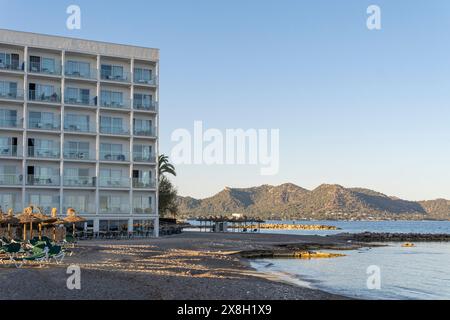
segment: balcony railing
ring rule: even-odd
[[[97,104],[97,97],[92,98],[88,97],[84,98],[79,98],[65,97],[64,101],[66,105],[67,104],[71,105],[90,106],[96,106]]]
[[[72,70],[67,70],[66,68],[65,72],[65,76],[68,77],[74,78],[85,79],[96,80],[97,78],[97,69],[91,69],[91,70],[87,72],[83,72]]]
[[[77,160],[95,160],[95,158],[89,151],[85,150],[80,150],[64,149],[64,159]]]
[[[136,214],[146,214],[150,215],[153,214],[153,209],[151,208],[133,208],[133,213]]]
[[[102,100],[100,104],[101,107],[110,108],[126,109],[130,109],[131,107],[131,100],[127,99],[123,99],[122,101],[104,101]]]
[[[129,153],[127,152],[116,152],[104,151],[100,150],[100,160],[107,161],[129,161]]]
[[[59,186],[60,184],[60,176],[55,176],[57,175],[51,176],[46,176],[28,175],[27,178],[27,185],[34,186]]]
[[[156,163],[156,157],[152,155],[143,153],[141,152],[134,152],[133,155],[133,161],[141,162],[145,162]]]
[[[135,75],[133,81],[136,84],[154,85],[153,86],[157,85],[157,78],[153,76],[150,78],[139,77]]]
[[[122,127],[108,126],[100,126],[100,133],[106,134],[119,135],[129,135],[130,133],[131,132],[127,129]]]
[[[95,187],[96,185],[96,177],[74,176],[64,176],[63,181],[64,186],[69,187]]]
[[[136,110],[152,111],[156,111],[157,109],[157,102],[153,101],[149,102],[144,102],[141,100],[133,100],[133,108]]]
[[[36,63],[30,62],[29,71],[31,73],[42,74],[55,75],[60,76],[61,74],[61,65],[55,65],[55,67],[53,68],[48,68]]]
[[[60,130],[61,126],[60,125],[60,121],[56,121],[50,122],[51,121],[44,122],[46,121],[41,121],[31,120],[30,118],[28,126],[30,130],[31,129],[48,130],[50,130],[55,131]]]
[[[14,91],[2,89],[0,89],[0,99],[4,99],[22,101],[24,98],[24,91],[19,89]]]
[[[126,214],[130,213],[130,208],[131,207],[123,205],[125,206],[117,207],[100,207],[99,210],[100,214]]]
[[[18,150],[19,149],[17,145],[0,145],[0,157],[16,157],[21,156],[22,151],[20,149],[20,153]]]
[[[133,188],[155,188],[156,184],[154,180],[149,179],[133,178]]]
[[[0,174],[0,185],[21,185],[22,183],[22,179],[23,179],[22,175],[14,174]]]
[[[29,100],[31,101],[48,102],[57,103],[61,102],[61,97],[59,93],[57,92],[55,92],[49,95],[45,93],[36,91],[37,90],[29,90]]]
[[[153,128],[146,129],[140,128],[135,128],[133,131],[134,135],[139,136],[156,137],[156,130]]]
[[[95,128],[92,128],[89,124],[85,123],[66,123],[64,126],[64,130],[70,132],[79,132],[90,133],[94,133],[96,132]]]
[[[63,212],[67,212],[67,210],[71,208],[76,210],[75,211],[79,214],[81,215],[90,214],[95,214],[95,206],[93,205],[82,206],[78,205],[73,205],[75,206],[64,206],[63,208]],[[94,202],[93,199],[92,202]]]
[[[56,159],[60,158],[60,149],[58,148],[48,148],[32,147],[28,147],[28,157],[35,158],[39,158]]]
[[[122,82],[129,83],[131,80],[130,73],[125,71],[121,74],[113,75],[103,72],[101,72],[101,80],[118,82]]]
[[[20,122],[16,119],[18,118],[0,118],[0,127],[7,128],[17,128],[21,126],[22,122],[21,120]]]
[[[99,186],[101,187],[114,188],[129,188],[130,186],[130,178],[124,177],[112,178],[114,177],[100,177],[99,180]]]
[[[7,64],[2,62],[1,64],[0,62],[0,70],[17,71],[24,71],[24,63],[22,62]]]

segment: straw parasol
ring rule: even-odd
[[[9,209],[7,215],[3,215],[2,219],[0,221],[1,224],[7,224],[8,228],[8,234],[11,240],[12,236],[11,231],[11,226],[19,224],[19,219],[17,219],[14,215],[13,209]]]
[[[44,225],[52,225],[53,227],[53,240],[56,241],[56,226],[58,225],[62,225],[66,223],[64,220],[58,218],[57,214],[57,210],[56,208],[52,208],[51,217],[44,221]]]
[[[29,206],[22,211],[24,212],[16,217],[19,219],[19,223],[24,225],[24,229],[23,240],[26,241],[26,228],[27,224],[30,224],[30,239],[32,239],[33,235],[33,231],[32,226],[33,228],[33,223],[39,223],[43,221],[37,217],[36,218],[33,214],[33,206]]]
[[[75,237],[75,227],[76,223],[83,222],[84,222],[87,220],[79,216],[77,216],[75,211],[73,208],[69,208],[67,211],[67,217],[63,218],[66,223],[71,223],[73,226],[73,237]]]

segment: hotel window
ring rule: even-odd
[[[122,118],[113,117],[105,116],[101,116],[100,119],[100,129],[102,133],[113,134],[119,134],[124,133],[123,120]]]
[[[43,100],[56,101],[58,96],[53,85],[44,85],[40,84],[30,83],[29,86],[29,99],[32,100]]]
[[[134,108],[141,109],[150,109],[150,108],[152,105],[152,95],[136,93],[134,95]]]
[[[16,127],[17,125],[17,111],[15,110],[4,109],[0,109],[0,124],[1,126],[12,127]]]
[[[50,112],[42,112],[30,111],[29,114],[29,126],[30,128],[45,129],[49,129],[47,128],[53,129],[57,127],[56,124],[57,122],[55,118],[56,118],[54,113]]]
[[[129,211],[129,199],[128,195],[100,195],[100,212],[103,213],[128,213]]]
[[[102,90],[101,92],[101,96],[102,106],[123,106],[123,93],[121,92],[110,91],[106,90]]]
[[[67,103],[84,104],[89,105],[90,103],[90,90],[88,89],[81,89],[72,87],[68,87],[66,91],[66,101]]]
[[[18,196],[19,195],[8,193],[0,193],[0,206],[5,213],[7,210],[7,209],[11,208],[16,205],[18,205],[16,203]],[[16,208],[15,208],[13,209],[18,209]]]
[[[129,187],[126,183],[127,181],[123,178],[127,178],[122,175],[122,170],[118,169],[101,169],[100,172],[100,185],[104,187],[113,186],[120,186]]]
[[[2,165],[4,166],[0,166],[0,184],[5,185],[14,185],[18,184],[21,179],[21,178],[17,171],[17,166],[15,165]]]
[[[152,121],[151,120],[137,119],[133,119],[134,129],[134,134],[137,135],[149,135],[151,132],[152,125]]]
[[[102,79],[112,80],[116,79],[123,80],[124,78],[124,71],[122,66],[114,65],[110,65],[102,64],[101,67],[101,75]]]
[[[125,159],[125,154],[122,152],[123,146],[122,144],[100,143],[100,150],[101,158],[105,160],[113,160],[124,161]]]
[[[53,207],[59,208],[59,196],[55,196],[43,194],[28,194],[28,203],[31,204],[41,207],[44,211],[45,212],[50,212]]]
[[[134,71],[134,81],[140,83],[150,83],[152,79],[152,70],[148,69],[139,68],[135,68]]]
[[[19,56],[18,54],[10,53],[0,52],[0,68],[12,69],[13,70],[18,70],[20,69],[19,62]]]
[[[152,155],[152,146],[150,145],[146,145],[135,144],[133,147],[134,161],[148,161],[151,159]]]
[[[89,142],[71,141],[66,141],[64,144],[64,153],[66,158],[73,159],[78,159],[82,160],[85,159],[89,159],[89,152],[90,154],[89,146]]]
[[[134,195],[133,198],[133,207],[134,213],[141,214],[151,214],[152,212],[152,198],[151,196],[139,195]]]
[[[57,157],[59,156],[58,147],[57,148],[58,143],[56,141],[45,139],[39,139],[29,138],[28,141],[28,156],[33,157],[35,156],[40,157]]]
[[[0,82],[0,96],[5,96],[14,98],[17,97],[17,89],[18,87],[17,82],[1,81]]]
[[[90,73],[90,63],[77,61],[73,61],[69,60],[66,64],[66,73],[67,75],[78,76],[89,78],[91,76]]]
[[[0,155],[13,156],[17,156],[17,152],[18,138],[16,137],[0,137]]]
[[[69,113],[64,115],[64,129],[67,130],[81,132],[90,132],[90,116],[88,115],[76,114],[71,114]]]
[[[47,73],[52,74],[56,73],[56,66],[55,59],[53,58],[42,58],[38,56],[30,56],[30,71],[33,72],[43,72]]]
[[[91,205],[90,206],[91,198],[87,195],[64,195],[64,207],[65,211],[69,208],[73,208],[75,209],[77,213],[84,214],[95,213],[90,211]]]

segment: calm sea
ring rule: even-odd
[[[400,243],[388,243],[386,247],[370,248],[342,252],[347,255],[341,258],[305,260],[293,259],[268,259],[254,260],[252,264],[258,271],[276,274],[284,280],[301,285],[351,297],[369,299],[450,299],[450,243],[418,243],[412,248],[402,248]],[[350,232],[354,233],[368,231],[374,232],[429,233],[450,233],[450,221],[443,222],[435,221],[387,221],[375,222],[353,221],[294,221],[300,224],[326,224],[338,226],[343,230],[335,231],[307,231],[289,230],[263,231],[270,233],[327,235],[343,232]],[[368,288],[368,278],[372,285]]]

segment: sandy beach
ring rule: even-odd
[[[20,269],[0,264],[0,300],[21,299],[89,299],[130,299],[183,300],[200,299],[225,300],[268,299],[272,300],[297,299],[346,299],[343,297],[286,283],[264,274],[258,273],[251,268],[247,260],[235,253],[244,250],[270,250],[289,247],[301,247],[307,244],[316,244],[320,246],[346,245],[344,240],[333,237],[258,234],[222,234],[187,232],[182,234],[154,239],[131,240],[81,241],[75,246],[73,256],[67,256],[62,265],[26,266]],[[78,265],[81,269],[81,290],[69,290],[66,285],[67,277],[66,270],[69,265]]]

